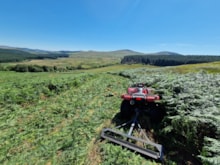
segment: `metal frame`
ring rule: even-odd
[[[137,152],[150,157],[154,159],[158,159],[163,160],[163,148],[161,144],[158,144],[151,141],[150,140],[144,132],[141,126],[138,122],[139,111],[140,111],[137,107],[135,110],[135,115],[133,119],[116,127],[115,129],[107,128],[103,129],[101,133],[101,137],[108,140],[112,142],[120,145],[135,151],[136,152]],[[144,139],[133,136],[131,135],[134,129],[136,125],[138,128],[144,136]],[[127,134],[122,132],[116,129],[118,129],[124,127],[130,124],[130,128]],[[142,147],[135,144],[130,141],[142,142],[141,143],[146,146],[150,146],[150,149]],[[151,149],[152,147],[155,149]]]

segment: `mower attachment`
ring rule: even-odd
[[[102,130],[101,137],[110,141],[117,144],[135,151],[139,153],[150,157],[154,159],[161,159],[161,161],[163,156],[162,149],[162,145],[158,144],[152,142],[148,139],[145,140],[140,138],[123,133],[115,130],[113,129],[107,128]],[[139,145],[134,143],[134,142],[139,143],[137,142],[142,143],[142,146]],[[146,147],[141,147],[144,146]]]
[[[163,158],[162,145],[155,143],[151,142],[143,130],[138,122],[139,111],[140,111],[137,107],[135,110],[135,115],[133,119],[116,127],[116,129],[118,129],[130,124],[130,128],[127,134],[114,129],[108,128],[106,128],[102,130],[101,137],[108,140],[112,142],[120,145],[135,151],[142,154],[150,157],[154,159],[158,159],[162,160]],[[132,133],[135,127],[136,125],[140,131],[144,137],[145,138],[141,138],[133,136],[132,137]]]

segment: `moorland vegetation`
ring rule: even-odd
[[[157,124],[153,124],[148,126],[152,137],[164,146],[164,160],[166,164],[195,164],[216,165],[220,164],[220,95],[220,62],[216,62],[163,67],[157,67],[149,65],[135,64],[119,64],[123,56],[91,56],[87,62],[88,56],[86,58],[78,56],[74,58],[70,56],[68,60],[73,60],[75,63],[68,63],[62,59],[56,59],[49,62],[45,59],[38,61],[38,66],[43,63],[46,67],[77,66],[80,64],[88,69],[82,69],[36,72],[28,72],[0,71],[0,164],[86,164],[90,165],[101,164],[147,164],[154,165],[162,163],[154,161],[121,147],[107,142],[100,139],[100,132],[105,127],[114,127],[114,121],[119,120],[118,116],[121,102],[120,95],[124,93],[129,85],[136,82],[141,82],[155,89],[155,92],[163,96],[161,102],[166,114],[161,122]],[[5,68],[17,65],[21,63],[18,62],[14,63],[1,63],[1,66]],[[109,66],[96,67],[101,63]],[[96,62],[99,57],[99,63]]]

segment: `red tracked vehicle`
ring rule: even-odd
[[[162,98],[158,95],[155,95],[153,89],[145,86],[144,84],[140,83],[133,85],[127,89],[127,93],[122,95],[121,96],[121,97],[123,100],[121,104],[120,113],[123,118],[128,118],[132,117],[135,113],[135,109],[138,108],[140,112],[147,112],[151,117],[155,118],[155,117],[151,115],[156,114],[157,104],[158,106],[157,102]],[[157,119],[157,116],[156,117]]]
[[[162,145],[154,142],[149,139],[146,133],[142,128],[139,122],[140,117],[145,115],[149,117],[151,122],[160,118],[161,118],[161,114],[157,112],[159,112],[158,103],[157,103],[161,98],[160,96],[155,94],[152,88],[147,88],[143,83],[139,83],[133,85],[127,89],[127,93],[120,96],[123,100],[121,104],[120,113],[121,119],[126,119],[128,121],[113,128],[106,128],[102,130],[101,137],[111,142],[115,143],[139,153],[150,157],[154,159],[163,159]],[[133,135],[136,128],[141,136]],[[121,128],[125,128],[123,132]],[[125,130],[130,126],[129,129]]]

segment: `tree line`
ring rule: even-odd
[[[220,56],[198,55],[128,55],[130,56],[125,56],[121,61],[122,64],[130,64],[139,63],[152,65],[159,66],[173,66],[187,64],[192,64],[209,62],[220,61]]]

